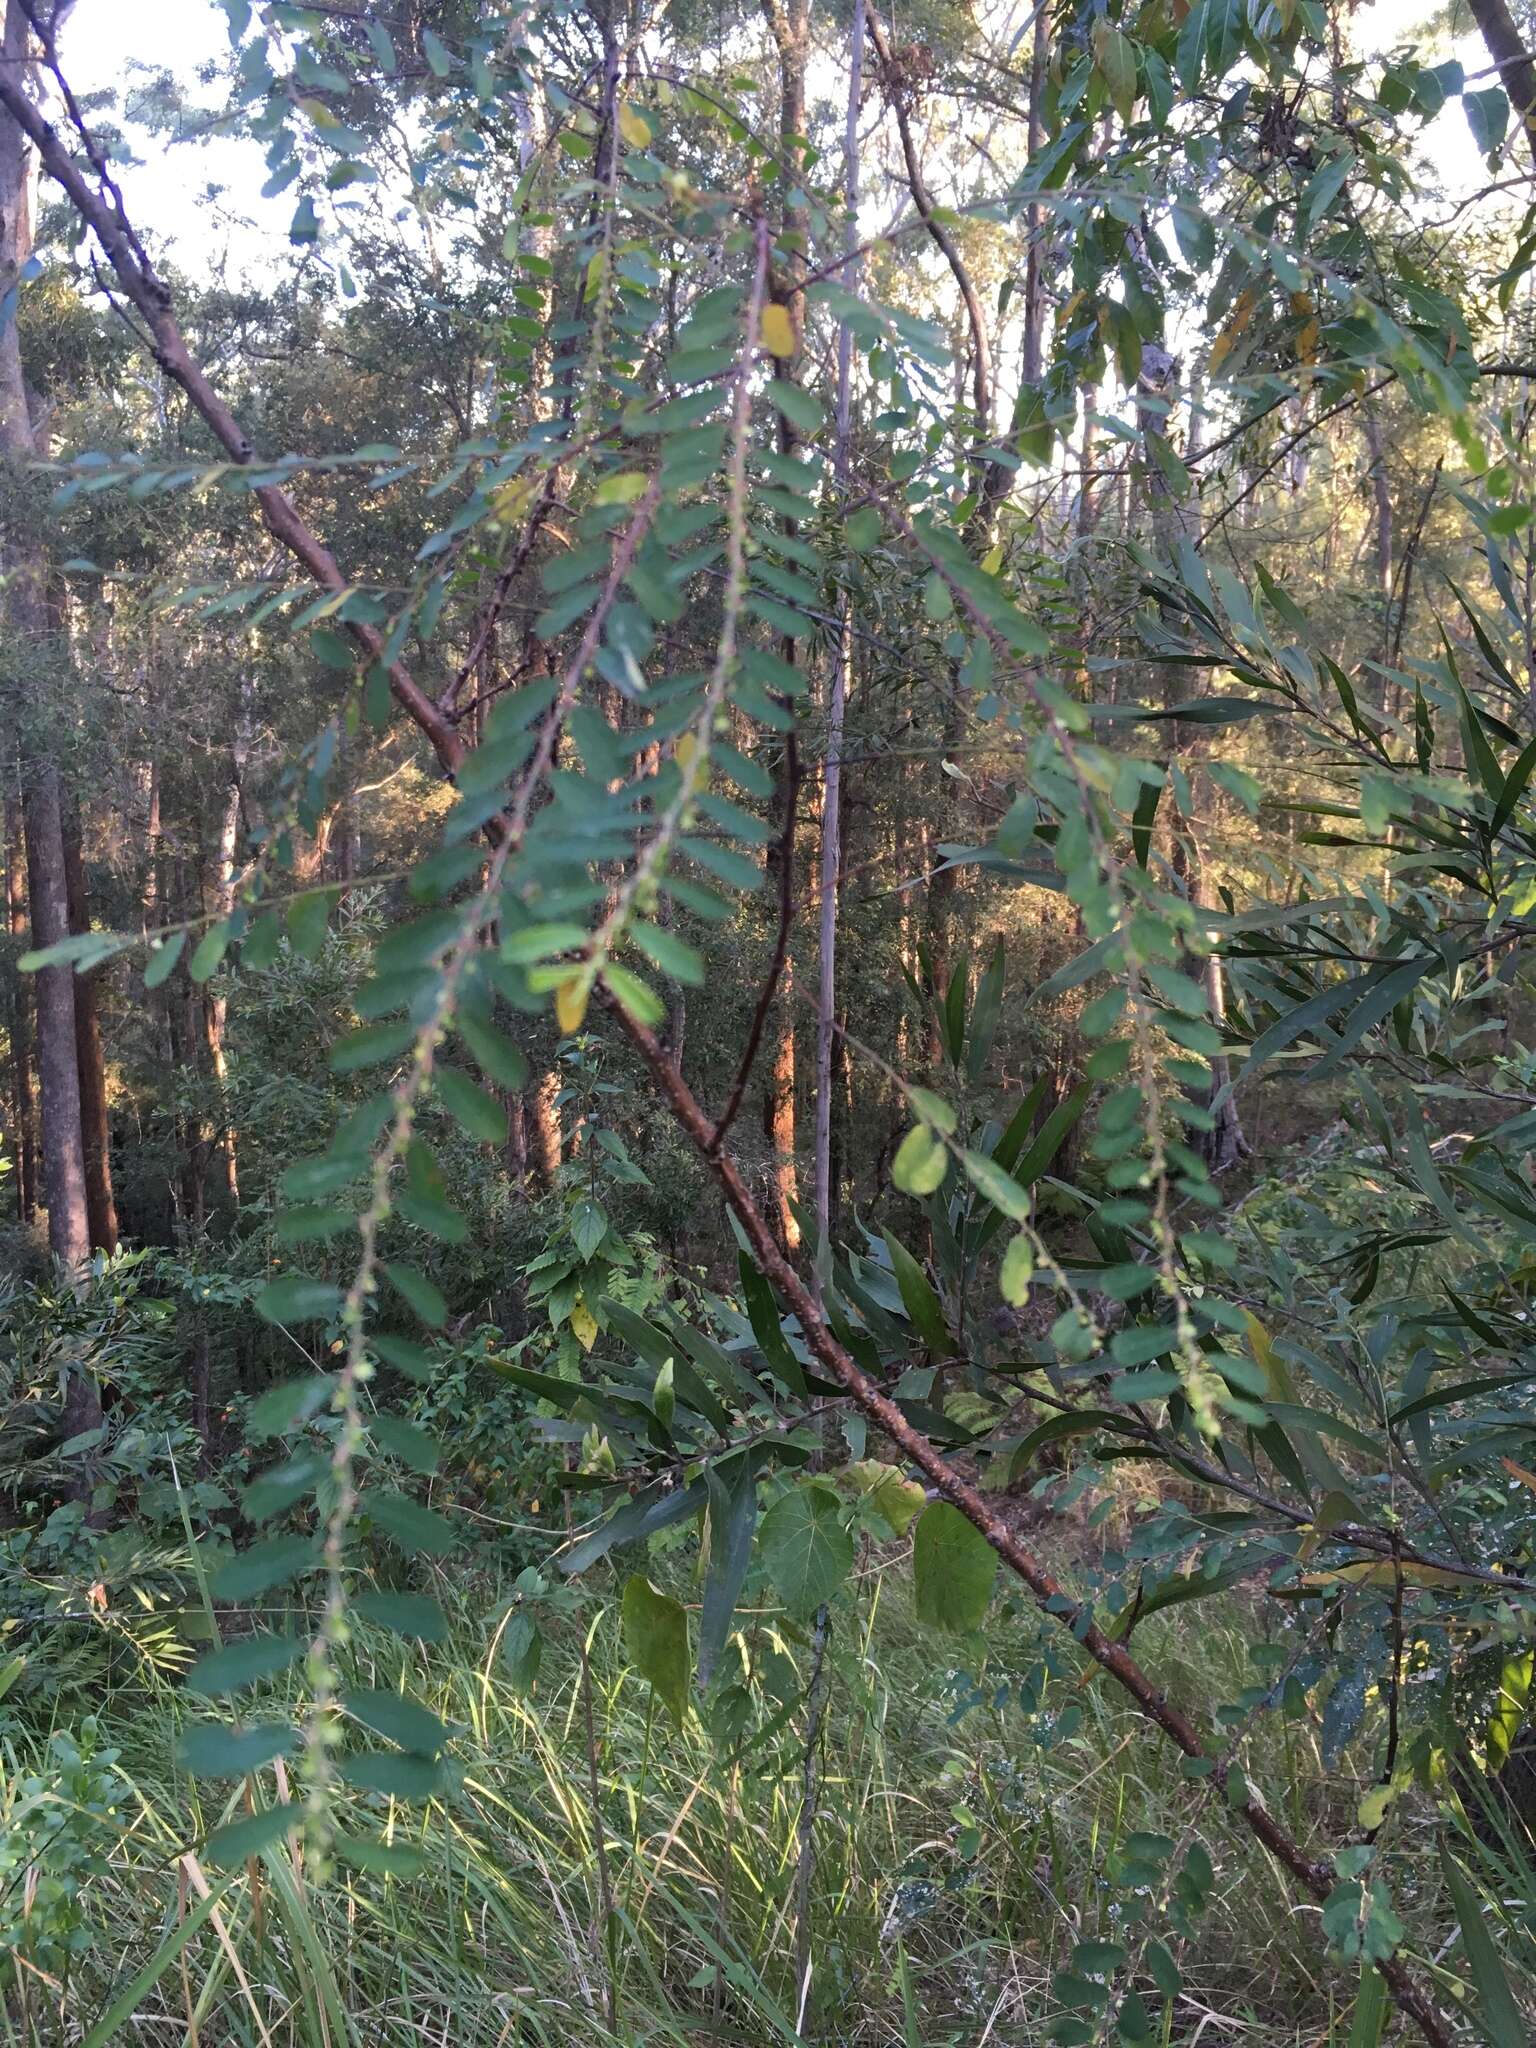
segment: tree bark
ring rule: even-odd
[[[833,1169],[833,1065],[836,1012],[838,921],[842,860],[842,756],[847,700],[853,677],[852,596],[844,590],[839,602],[839,634],[829,692],[821,814],[819,926],[820,980],[818,994],[813,1154],[814,1199],[819,1240],[829,1240],[837,1185]],[[858,122],[861,103],[865,0],[855,0],[849,47],[849,79],[844,140],[845,229],[842,280],[848,290],[857,290],[859,267],[857,259],[860,174]],[[851,457],[852,334],[845,322],[839,328],[834,471],[839,496],[846,496]]]
[[[33,1023],[33,993],[30,978],[17,973],[14,984],[10,1024],[10,1041],[15,1144],[17,1219],[24,1224],[32,1222],[37,1202],[36,1134],[32,1061]],[[5,803],[7,928],[18,957],[25,947],[28,922],[26,874],[21,805],[17,799],[8,796]]]
[[[74,973],[68,964],[43,968],[36,977],[36,1048],[41,1101],[43,1170],[51,1248],[68,1272],[78,1277],[89,1260],[90,1242],[77,1060]],[[12,648],[23,667],[44,662],[50,638],[45,559],[19,501],[22,472],[37,454],[15,317],[0,326],[0,453],[11,467],[5,557],[5,621]],[[61,777],[57,760],[30,734],[23,750],[23,814],[32,946],[42,950],[69,937]],[[16,290],[33,246],[32,155],[18,121],[0,116],[0,295]],[[9,0],[0,41],[0,97],[26,105],[25,81],[32,62],[30,26],[19,0]],[[96,1399],[93,1386],[72,1372],[65,1390],[71,1434],[92,1424],[82,1419]]]
[[[43,1164],[51,1249],[67,1269],[77,1273],[88,1261],[91,1247],[78,1066],[74,976],[69,964],[44,967],[36,974],[37,1056],[42,1107]],[[54,763],[33,761],[24,805],[32,942],[35,950],[54,946],[70,936],[59,771]]]
[[[118,1247],[118,1225],[110,1161],[110,1127],[98,996],[100,969],[75,976],[73,987],[82,1148],[91,1249],[113,1254]],[[72,800],[65,809],[63,851],[70,932],[77,936],[90,930],[89,900],[78,811]]]
[[[1536,63],[1527,49],[1505,0],[1469,0],[1471,13],[1498,68],[1501,82],[1514,108],[1521,118],[1532,152],[1536,156]]]

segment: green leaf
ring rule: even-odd
[[[448,1622],[437,1601],[426,1596],[390,1591],[357,1594],[352,1601],[353,1610],[367,1621],[398,1635],[414,1637],[427,1642],[441,1642],[448,1638]]]
[[[369,1338],[370,1346],[385,1362],[420,1384],[427,1384],[438,1374],[440,1360],[421,1345],[393,1334],[372,1333]]]
[[[429,1475],[437,1469],[439,1458],[439,1445],[428,1432],[398,1416],[383,1413],[372,1416],[369,1421],[370,1434],[390,1453],[418,1473]]]
[[[583,1262],[590,1260],[607,1235],[609,1227],[608,1217],[598,1202],[588,1197],[578,1202],[571,1214],[570,1227],[572,1240]]]
[[[1487,1726],[1486,1743],[1489,1773],[1497,1774],[1506,1762],[1530,1709],[1533,1675],[1536,1670],[1536,1656],[1528,1649],[1506,1654],[1502,1664],[1498,1694]]]
[[[467,1134],[473,1138],[495,1144],[505,1144],[507,1136],[507,1112],[502,1103],[462,1071],[451,1067],[439,1066],[434,1071],[434,1086],[438,1096]]]
[[[764,384],[761,395],[804,435],[811,436],[819,432],[825,421],[824,408],[812,394],[785,380],[775,379]]]
[[[366,1494],[363,1504],[367,1511],[403,1551],[409,1554],[447,1555],[458,1545],[458,1533],[445,1517],[397,1491]]]
[[[956,1350],[939,1300],[920,1265],[893,1234],[886,1230],[883,1235],[903,1304],[910,1320],[926,1346],[936,1357],[948,1357]]]
[[[208,981],[222,962],[229,943],[230,936],[228,922],[222,920],[210,928],[202,937],[189,962],[188,973],[193,982],[200,985]]]
[[[686,1612],[679,1602],[657,1591],[644,1576],[635,1573],[626,1581],[622,1606],[626,1649],[640,1675],[650,1683],[678,1729],[683,1727],[691,1675],[691,1660]]]
[[[335,1385],[334,1376],[312,1374],[268,1390],[252,1406],[246,1419],[246,1435],[251,1438],[284,1435],[299,1427],[313,1415],[331,1398]]]
[[[298,1803],[288,1802],[262,1810],[218,1829],[208,1838],[203,1851],[204,1860],[220,1868],[245,1863],[275,1843],[291,1830],[303,1824],[304,1810]]]
[[[215,1598],[236,1602],[246,1601],[286,1583],[314,1567],[321,1560],[318,1539],[305,1535],[284,1535],[261,1542],[240,1553],[223,1565],[210,1582]]]
[[[1501,146],[1508,128],[1510,107],[1506,93],[1496,86],[1483,89],[1463,91],[1462,104],[1475,145],[1483,155],[1490,156]]]
[[[423,1852],[400,1843],[338,1835],[334,1845],[338,1856],[344,1861],[371,1874],[387,1876],[408,1880],[421,1874],[428,1866],[428,1858]]]
[[[729,1483],[716,1465],[709,1468],[709,1562],[702,1593],[698,1663],[698,1683],[701,1690],[707,1689],[730,1633],[730,1626],[749,1569],[757,1512],[757,1480],[750,1457],[734,1462]]]
[[[812,1482],[788,1491],[773,1502],[762,1519],[759,1548],[775,1591],[792,1614],[805,1616],[830,1600],[851,1569],[854,1557],[854,1541],[844,1522],[842,1507],[836,1494],[824,1484]]]
[[[145,989],[157,989],[168,979],[185,947],[186,932],[178,932],[153,946],[146,965],[143,978]]]
[[[285,1669],[304,1653],[306,1645],[296,1637],[259,1632],[237,1640],[201,1658],[188,1673],[184,1683],[191,1690],[209,1697],[221,1697]]]
[[[447,1320],[447,1304],[441,1292],[434,1283],[416,1267],[392,1261],[384,1266],[390,1280],[417,1315],[432,1328],[442,1328]]]
[[[892,1161],[892,1177],[897,1189],[917,1197],[924,1197],[935,1192],[943,1182],[948,1168],[948,1151],[943,1143],[925,1123],[917,1123],[905,1136]]]
[[[926,1508],[917,1523],[914,1541],[915,1608],[919,1620],[937,1628],[963,1633],[979,1628],[989,1606],[998,1570],[999,1558],[979,1531],[951,1502],[935,1501]]]
[[[342,1759],[338,1768],[344,1781],[358,1788],[380,1792],[392,1798],[418,1800],[430,1798],[437,1790],[441,1781],[441,1767],[438,1762],[400,1751],[359,1753]]]
[[[332,892],[325,889],[316,889],[297,896],[288,905],[285,922],[289,943],[293,951],[304,959],[313,959],[323,946],[327,929]]]
[[[396,1744],[402,1749],[427,1758],[435,1758],[450,1738],[450,1731],[436,1716],[412,1699],[393,1691],[363,1689],[347,1691],[341,1698],[344,1708],[373,1732]]]
[[[240,1777],[257,1770],[278,1757],[290,1754],[297,1738],[293,1727],[274,1723],[258,1723],[238,1731],[222,1723],[197,1723],[185,1730],[178,1744],[178,1760],[193,1775],[216,1777]]]
[[[307,1275],[295,1273],[281,1276],[267,1285],[256,1298],[254,1305],[258,1314],[269,1322],[281,1326],[332,1318],[339,1312],[343,1299],[341,1290],[333,1284],[316,1280]]]
[[[521,1048],[495,1026],[469,1014],[461,1014],[457,1021],[458,1032],[478,1064],[494,1083],[512,1092],[521,1089],[528,1078],[528,1061]]]
[[[1012,1222],[1023,1223],[1030,1218],[1032,1204],[1028,1192],[1014,1177],[1004,1171],[992,1158],[968,1149],[963,1155],[966,1174],[987,1200]]]
[[[1035,1267],[1034,1248],[1027,1234],[1021,1232],[1013,1238],[1003,1259],[1000,1272],[1000,1290],[1005,1300],[1015,1308],[1022,1307],[1028,1300]]]
[[[1493,2048],[1528,2048],[1529,2034],[1488,1926],[1487,1909],[1447,1846],[1441,1845],[1441,1862],[1462,1934],[1468,1964],[1478,1996],[1478,2019]]]

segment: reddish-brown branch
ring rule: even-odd
[[[0,69],[0,103],[37,150],[42,166],[62,187],[82,219],[96,235],[126,295],[146,324],[161,368],[179,385],[229,457],[240,466],[252,463],[256,454],[240,423],[191,354],[173,311],[172,294],[143,256],[119,204],[93,188],[50,123],[28,99],[19,78]],[[282,488],[269,484],[256,487],[255,496],[268,530],[293,555],[321,588],[336,593],[348,587],[339,566]],[[392,693],[431,743],[443,769],[454,775],[466,751],[453,723],[422,689],[398,660],[387,669]],[[384,639],[372,625],[348,620],[346,630],[370,662],[380,660]]]
[[[801,778],[798,748],[791,733],[787,748],[784,823],[778,849],[779,877],[779,914],[774,949],[759,995],[747,1040],[724,1108],[712,1131],[711,1152],[719,1150],[740,1110],[756,1062],[787,959],[794,907],[794,848]]]
[[[833,1335],[811,1294],[783,1254],[730,1154],[715,1147],[715,1127],[652,1032],[615,1005],[610,1005],[685,1135],[707,1162],[748,1239],[757,1262],[799,1322],[804,1340],[819,1362],[890,1441],[981,1534],[1003,1562],[1026,1585],[1038,1605],[1066,1628],[1095,1662],[1119,1683],[1141,1712],[1190,1759],[1210,1760],[1192,1723],[1170,1701],[1123,1644],[1106,1636],[1008,1527],[995,1517],[978,1491],[954,1471],[938,1449],[875,1384]],[[1234,1809],[1259,1841],[1312,1899],[1322,1902],[1336,1881],[1330,1862],[1310,1857],[1251,1794]],[[1400,2010],[1412,2017],[1433,2048],[1453,2048],[1453,2039],[1423,1987],[1401,1963],[1392,1960],[1379,1966]]]
[[[799,1320],[808,1347],[858,1407],[972,1524],[1045,1610],[1067,1628],[1091,1658],[1120,1684],[1142,1714],[1189,1758],[1210,1761],[1190,1720],[1172,1705],[1123,1644],[1108,1638],[966,1482],[837,1341],[758,1208],[719,1134],[654,1033],[610,1003],[679,1126],[712,1171],[747,1237],[758,1264]],[[13,79],[0,69],[0,100],[101,243],[128,297],[145,319],[164,370],[180,385],[233,461],[249,463],[254,453],[237,421],[192,357],[172,313],[170,294],[144,258],[116,197],[110,205],[81,174],[56,134]],[[270,530],[328,590],[346,587],[336,562],[281,489],[262,485],[256,495]],[[1331,1864],[1310,1857],[1251,1795],[1235,1808],[1252,1833],[1310,1897],[1321,1902],[1334,1887]],[[978,411],[984,423],[990,407],[990,365],[973,290],[943,225],[933,218],[903,111],[893,101],[925,223],[955,271],[977,339]],[[549,763],[558,720],[590,655],[590,624],[509,814],[498,822],[500,838],[520,839],[535,784]],[[428,738],[450,775],[465,751],[451,723],[398,662],[388,672],[396,698]],[[1415,2021],[1432,2048],[1454,2048],[1453,2038],[1417,1979],[1395,1960],[1378,1965],[1398,2007]],[[372,660],[383,651],[376,631],[357,622],[348,629]],[[888,68],[888,51],[871,12],[871,40]]]

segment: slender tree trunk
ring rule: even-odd
[[[830,1238],[836,1185],[833,1173],[833,1064],[836,1011],[838,920],[842,857],[842,755],[847,700],[853,677],[853,633],[851,597],[844,591],[840,601],[839,638],[833,664],[828,710],[821,816],[819,927],[820,978],[818,995],[814,1129],[814,1195],[819,1240]],[[856,291],[860,173],[858,123],[862,96],[862,63],[865,35],[864,0],[855,0],[849,47],[850,70],[844,141],[845,226],[843,284]],[[840,496],[846,492],[850,465],[852,380],[852,334],[845,322],[839,329],[834,474]]]
[[[81,1115],[73,968],[66,964],[42,968],[37,974],[37,1050],[43,1122],[43,1163],[51,1248],[67,1268],[78,1271],[88,1261],[90,1250],[89,1212]],[[59,773],[53,763],[32,763],[24,809],[33,947],[39,949],[55,946],[70,936]]]
[[[548,1192],[554,1188],[562,1161],[563,1143],[560,1113],[556,1100],[561,1084],[559,1074],[551,1068],[540,1075],[533,1089],[529,1109],[534,1165],[542,1191]]]
[[[32,1059],[33,1025],[33,993],[30,977],[16,974],[10,1022],[10,1040],[15,1137],[17,1214],[19,1222],[30,1223],[35,1213],[37,1198],[37,1157]],[[28,923],[26,874],[21,805],[17,799],[8,796],[5,803],[7,928],[18,957],[25,948]]]
[[[1042,378],[1045,319],[1045,242],[1049,217],[1043,204],[1032,203],[1028,210],[1028,243],[1026,259],[1021,375],[1025,386],[1038,387]],[[1044,108],[1050,8],[1041,0],[1035,19],[1031,67],[1027,147],[1032,157],[1042,149],[1045,137]]]
[[[1138,387],[1137,424],[1141,448],[1141,468],[1154,550],[1161,561],[1172,561],[1178,541],[1189,537],[1188,509],[1174,498],[1168,479],[1150,447],[1152,433],[1169,433],[1178,382],[1178,365],[1165,349],[1148,345],[1143,352],[1143,371]],[[1198,1135],[1199,1149],[1212,1171],[1223,1171],[1242,1157],[1247,1148],[1238,1118],[1235,1097],[1224,1092],[1230,1071],[1226,1061],[1213,1060],[1210,1087],[1195,1093],[1204,1107],[1214,1108],[1215,1127]],[[1204,905],[1206,887],[1203,856],[1192,823],[1182,817],[1170,794],[1168,809],[1172,866],[1193,907]],[[1205,984],[1212,1023],[1220,1025],[1224,1008],[1224,989],[1219,960],[1205,954],[1191,954],[1191,971]],[[1175,710],[1182,699],[1185,671],[1170,663],[1163,670],[1164,707]],[[1183,756],[1190,743],[1189,728],[1180,720],[1170,727],[1173,750]],[[1166,411],[1148,401],[1161,399]]]
[[[804,339],[803,279],[807,266],[809,214],[795,178],[806,128],[806,70],[809,51],[809,0],[763,0],[764,11],[777,52],[780,91],[779,146],[784,178],[782,268],[770,289],[789,314],[794,354],[780,363],[779,374],[787,379],[797,376]],[[799,1246],[797,1162],[797,1072],[794,950],[787,950],[768,1041],[770,1053],[762,1122],[770,1150],[775,1213],[782,1241],[791,1252]],[[767,865],[770,885],[784,882],[775,869],[793,835],[784,831],[786,808],[798,800],[794,733],[789,734],[773,798],[777,827]],[[780,453],[793,456],[801,444],[800,433],[783,413],[778,423]],[[795,664],[797,643],[786,636],[779,649],[782,660]],[[792,537],[796,522],[785,520],[784,531]]]
[[[51,1249],[69,1273],[81,1276],[89,1258],[90,1242],[76,1046],[75,993],[70,965],[45,967],[36,976],[36,1052],[41,1101],[43,1170]],[[46,596],[46,562],[22,500],[22,469],[37,453],[20,353],[18,320],[0,322],[0,452],[12,469],[7,485],[5,625],[12,652],[22,668],[44,666],[52,636]],[[23,749],[23,813],[32,945],[40,950],[69,937],[60,765],[33,733]],[[32,248],[32,153],[14,118],[0,114],[0,295],[15,290]],[[31,66],[31,31],[20,0],[8,0],[0,49],[0,68],[9,84],[21,87]],[[93,1426],[101,1411],[94,1383],[70,1371],[65,1388],[66,1423],[71,1435]]]
[[[1386,664],[1390,647],[1393,585],[1394,525],[1393,501],[1386,463],[1385,440],[1379,413],[1369,401],[1362,410],[1362,425],[1367,451],[1375,520],[1372,535],[1372,576],[1377,602],[1370,659]],[[1384,703],[1387,692],[1386,677],[1379,677],[1376,684]]]
[[[252,736],[253,692],[248,669],[242,682],[236,731],[231,748],[229,778],[220,817],[218,848],[217,907],[220,917],[227,917],[235,907],[244,776]],[[233,1210],[240,1205],[237,1140],[229,1112],[227,1061],[225,1051],[228,1010],[228,996],[210,983],[203,991],[205,1034],[218,1102],[218,1148],[224,1192]],[[352,806],[348,801],[342,823],[344,848],[350,845]]]
[[[1499,71],[1499,77],[1512,105],[1521,118],[1532,152],[1536,155],[1536,67],[1505,0],[1470,0],[1470,10]]]
[[[91,1249],[112,1254],[118,1246],[118,1226],[110,1162],[110,1126],[98,998],[100,969],[75,976],[73,990],[83,1156]],[[70,800],[64,820],[63,851],[70,931],[77,936],[90,930],[89,902],[78,807]]]

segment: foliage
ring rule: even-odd
[[[698,1712],[716,1788],[799,1755],[795,1984],[763,2009],[787,2040],[809,1995],[818,1754],[829,1668],[872,1548],[909,1544],[914,1612],[944,1656],[982,1647],[964,1705],[1019,1712],[1046,1749],[1074,1741],[1086,1688],[1116,1684],[1177,1755],[1187,1808],[1100,1859],[1112,1917],[1081,1930],[1050,1980],[1052,2041],[1165,2040],[1217,1882],[1216,1840],[1246,1829],[1309,1902],[1366,2044],[1391,2000],[1432,2042],[1450,2041],[1440,1933],[1404,1899],[1393,1845],[1431,1826],[1481,2028],[1512,2039],[1521,2000],[1478,1917],[1476,1796],[1518,1756],[1531,1693],[1531,1054],[1524,942],[1536,893],[1528,419],[1518,403],[1532,223],[1483,208],[1488,265],[1432,219],[1416,147],[1449,99],[1496,171],[1519,130],[1506,91],[1401,49],[1365,62],[1324,5],[1058,8],[1032,77],[1001,66],[1009,134],[984,186],[934,202],[911,117],[987,68],[991,26],[947,18],[901,49],[872,9],[854,16],[912,210],[860,249],[857,86],[841,164],[807,108],[803,18],[770,4],[771,68],[719,34],[552,5],[339,13],[229,1],[220,126],[259,141],[309,283],[240,315],[310,337],[281,377],[252,348],[219,394],[209,376],[224,298],[163,283],[74,104],[61,143],[15,86],[0,97],[67,192],[186,407],[139,446],[87,397],[53,472],[50,544],[90,621],[119,577],[183,651],[174,715],[211,746],[189,679],[220,635],[237,727],[215,888],[171,883],[158,848],[120,913],[23,955],[25,972],[142,970],[145,1010],[121,1034],[177,1185],[167,1244],[19,1289],[8,1317],[23,1632],[120,1614],[150,1689],[179,1667],[207,1709],[176,1752],[193,1777],[248,1786],[247,1810],[201,1793],[200,1855],[306,1886],[405,1876],[394,1815],[460,1799],[459,1719],[420,1698],[447,1575],[513,1570],[492,1639],[512,1695],[538,1697],[546,1639],[572,1633],[605,2022],[617,2034],[625,1916],[608,1847],[589,1611],[618,1567],[625,1649],[679,1741]],[[1348,417],[1366,429],[1378,582],[1353,597],[1305,555],[1232,530],[1268,477]],[[1187,1713],[1142,1653],[1160,1615],[1259,1586],[1272,1625],[1221,1695]],[[887,806],[857,1004],[835,1002],[840,867],[833,768],[913,761]],[[815,1208],[795,1187],[796,988],[816,977],[795,917],[805,756],[819,769]],[[1272,1720],[1316,1730],[1322,1771],[1369,1747],[1348,1812],[1288,1811],[1260,1775]],[[65,389],[82,340],[63,247],[40,266],[27,340]],[[1235,1201],[1245,1103],[1337,1118]],[[1100,1529],[1101,1554],[1054,1571],[1019,1526],[1036,1509]],[[415,778],[360,866],[364,764]],[[1423,503],[1397,555],[1382,410]],[[1124,517],[1097,528],[1094,435],[1123,449]],[[259,818],[243,801],[258,708],[282,734]],[[416,312],[430,313],[420,391],[379,390]],[[1025,378],[1001,391],[995,344],[1022,293]],[[108,1394],[100,1427],[59,1442],[72,1385]],[[65,681],[19,668],[30,736]],[[699,1618],[651,1575],[696,1561]],[[334,360],[365,368],[332,400],[308,385]],[[556,1129],[530,1199],[529,1117]],[[922,930],[877,906],[923,886]],[[247,1720],[254,1687],[281,1692],[281,1720]],[[299,571],[251,544],[252,509]]]

